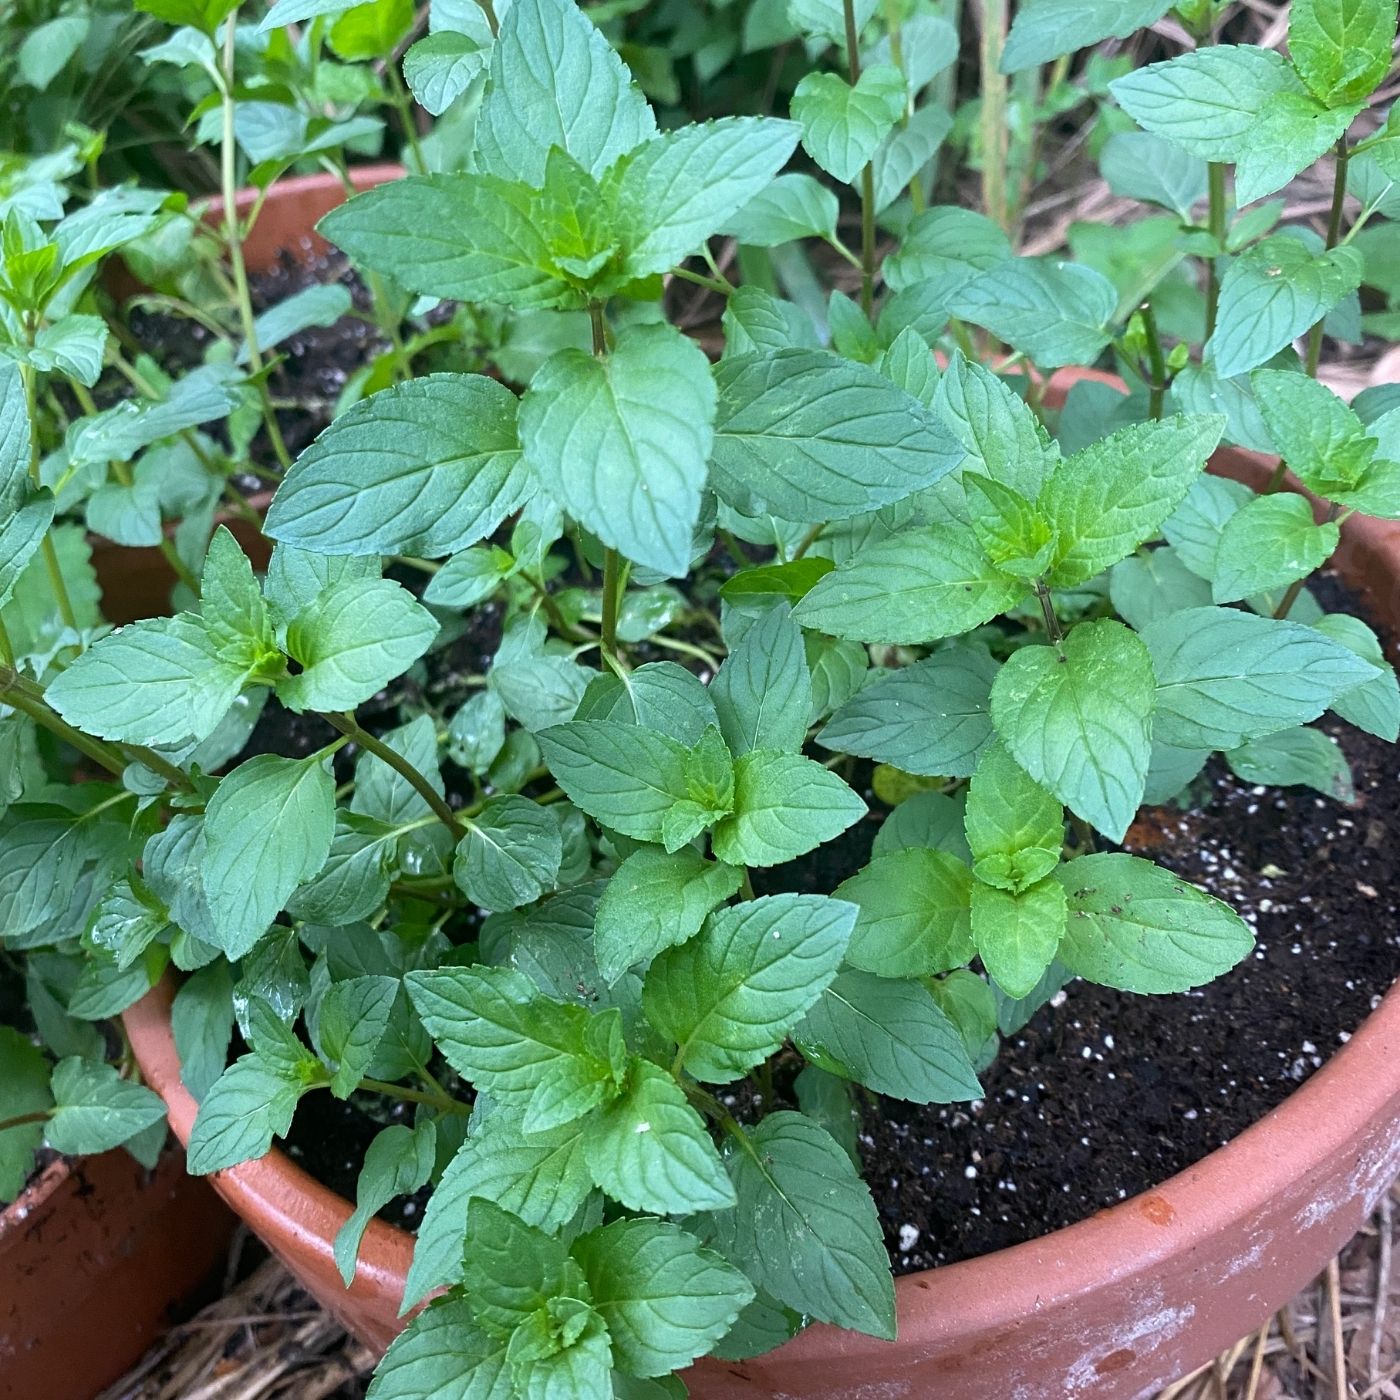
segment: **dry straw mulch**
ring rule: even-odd
[[[1258,1332],[1247,1337],[1208,1366],[1163,1391],[1157,1400],[1400,1400],[1400,1252],[1395,1248],[1400,1225],[1400,1188],[1395,1187],[1366,1227],[1318,1279]],[[373,1358],[305,1295],[275,1261],[267,1261],[192,1320],[174,1330],[128,1375],[97,1400],[360,1400],[367,1385]]]

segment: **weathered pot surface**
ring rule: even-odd
[[[72,1163],[60,1158],[43,1169],[20,1197],[0,1213],[0,1400],[87,1400],[120,1377],[189,1305],[220,1268],[236,1222],[206,1183],[187,1177],[180,1152],[167,1152],[152,1173],[120,1150]]]
[[[942,1400],[1136,1400],[1189,1371],[1258,1326],[1311,1278],[1363,1223],[1400,1170],[1400,992],[1397,985],[1329,1063],[1283,1103],[1225,1147],[1151,1191],[1032,1242],[897,1281],[899,1340],[893,1344],[819,1325],[772,1354],[743,1363],[701,1362],[686,1375],[691,1394],[702,1400],[766,1397],[808,1400],[894,1400],[936,1395]],[[352,1207],[275,1150],[262,1159],[216,1174],[214,1187],[325,1305],[365,1342],[383,1348],[401,1326],[397,1316],[412,1248],[411,1236],[376,1219],[366,1235],[354,1286],[342,1289],[330,1244]],[[1400,629],[1400,526],[1355,517],[1346,523],[1337,562],[1350,585],[1367,593],[1385,625]],[[159,985],[124,1018],[147,1082],[165,1098],[176,1135],[187,1140],[197,1106],[182,1085],[168,1017],[172,987]],[[1229,450],[1217,454],[1211,469],[1259,487],[1273,464],[1254,454]],[[1053,381],[1049,397],[1059,401],[1077,374]]]

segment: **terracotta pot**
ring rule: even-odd
[[[800,1397],[804,1400],[991,1400],[1134,1400],[1183,1375],[1257,1327],[1304,1285],[1364,1222],[1400,1169],[1400,990],[1397,986],[1323,1069],[1237,1139],[1155,1189],[1042,1238],[980,1258],[901,1278],[897,1285],[899,1340],[891,1344],[820,1325],[771,1354],[745,1363],[701,1362],[685,1378],[696,1400]],[[275,1150],[262,1159],[216,1174],[214,1187],[318,1298],[366,1343],[382,1348],[401,1326],[397,1314],[413,1243],[408,1235],[376,1220],[367,1234],[353,1288],[345,1293],[334,1268],[330,1242],[352,1207]],[[1355,517],[1345,524],[1337,562],[1349,584],[1368,593],[1383,623],[1400,630],[1400,526]],[[197,1106],[182,1086],[168,1018],[172,987],[165,983],[125,1015],[128,1034],[147,1080],[166,1100],[176,1136],[187,1139]],[[1260,487],[1273,463],[1252,453],[1222,449],[1211,469]],[[1057,406],[1080,371],[1054,378],[1046,399]]]
[[[206,1183],[187,1177],[180,1152],[168,1151],[150,1174],[124,1152],[116,1151],[74,1162],[59,1159],[44,1169],[18,1200],[0,1213],[0,1400],[88,1400],[127,1371],[171,1322],[193,1310],[220,1270],[236,1222]]]
[[[341,181],[327,173],[281,180],[268,195],[244,247],[246,266],[254,273],[269,269],[285,251],[303,262],[325,251],[328,246],[314,230],[320,218],[347,198]],[[174,575],[160,548],[123,546],[98,536],[90,536],[92,560],[103,594],[103,612],[108,621],[121,624],[168,612]],[[264,569],[270,556],[270,543],[243,519],[223,514],[219,522],[228,525],[257,569]],[[401,165],[379,164],[352,169],[351,179],[356,191],[366,190],[404,174]],[[222,218],[223,200],[215,196],[201,206],[201,217],[212,224]],[[139,290],[128,274],[109,278],[108,285],[119,297]],[[240,191],[235,204],[240,214],[248,213],[256,199],[258,191],[248,188]],[[261,513],[265,511],[272,492],[260,492],[249,501]]]

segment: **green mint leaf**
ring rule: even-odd
[[[834,73],[810,73],[797,84],[791,102],[792,117],[802,125],[802,146],[818,165],[843,183],[850,183],[871,160],[883,140],[903,114],[908,93],[900,70],[884,64],[865,68],[854,86]]]
[[[362,752],[356,763],[355,791],[350,804],[352,813],[373,818],[390,825],[406,825],[430,814],[431,810],[426,800],[403,775],[373,754]],[[387,747],[404,758],[424,776],[440,797],[445,793],[439,766],[436,731],[431,716],[422,716],[381,736]]]
[[[670,1074],[645,1060],[634,1057],[621,1095],[583,1126],[583,1152],[595,1185],[631,1210],[668,1214],[728,1208],[735,1203],[734,1191],[702,1118],[686,1099],[685,1093]]]
[[[163,904],[134,872],[129,879],[121,880],[105,893],[93,913],[84,937],[90,944],[111,955],[120,970],[130,967],[155,939],[170,928],[169,915]]]
[[[337,283],[310,286],[295,293],[273,306],[256,318],[254,326],[258,347],[264,355],[272,348],[312,327],[330,327],[351,310],[352,302],[349,289]],[[245,342],[238,357],[239,364],[248,363],[248,349]]]
[[[46,1111],[52,1106],[49,1064],[41,1050],[15,1028],[0,1025],[0,1116],[9,1119]],[[45,1123],[36,1122],[9,1127],[0,1137],[0,1201],[11,1202],[22,1192],[31,1174],[35,1154],[43,1139]]]
[[[925,341],[912,326],[905,326],[876,361],[876,367],[882,375],[924,405],[930,407],[934,406],[939,378],[938,365]]]
[[[877,832],[872,846],[873,854],[878,856],[913,847],[945,851],[967,864],[972,860],[964,829],[966,793],[950,795],[924,790],[905,797],[886,818]]]
[[[330,556],[301,549],[290,544],[279,544],[274,548],[263,584],[263,595],[274,617],[287,624],[331,587],[380,578],[381,562],[378,556]]]
[[[1349,804],[1355,801],[1356,794],[1349,763],[1335,739],[1314,728],[1301,727],[1282,731],[1250,742],[1226,754],[1226,760],[1232,771],[1245,782],[1273,786],[1306,786],[1338,801]]]
[[[856,904],[859,910],[846,956],[850,965],[887,978],[923,977],[965,965],[973,955],[970,915],[971,876],[966,863],[945,851],[913,847],[880,853],[862,870],[839,885],[833,897]]]
[[[584,1028],[584,1054],[558,1060],[547,1068],[530,1098],[521,1124],[527,1135],[573,1122],[617,1096],[626,1065],[621,1016],[617,1008],[610,1008],[595,1015]]]
[[[590,682],[573,718],[577,720],[607,720],[657,731],[687,747],[698,742],[707,727],[718,722],[707,687],[688,671],[673,662],[645,663],[621,677],[613,673],[604,673]]]
[[[233,983],[227,964],[220,960],[196,971],[180,985],[172,1004],[171,1021],[174,1040],[181,1067],[181,1080],[196,1100],[202,1099],[226,1066],[233,1025],[232,997]]]
[[[1226,522],[1220,536],[1220,549],[1213,584],[1213,602],[1233,602],[1283,587],[1312,573],[1332,555],[1340,540],[1340,528],[1335,522],[1315,523],[1311,504],[1303,497],[1283,492],[1250,500]]]
[[[802,632],[785,606],[773,607],[747,631],[722,664],[709,689],[729,752],[736,756],[758,749],[798,752],[804,742],[812,705],[812,691]]]
[[[786,520],[810,523],[841,519],[894,502],[938,481],[956,467],[963,454],[939,418],[873,369],[821,351],[790,349],[724,359],[715,369],[719,398],[712,467],[714,487],[722,499],[746,515],[775,514]]]
[[[363,703],[401,674],[424,654],[438,633],[438,622],[406,589],[388,579],[376,579],[337,586],[323,594],[296,617],[287,631],[287,651],[303,670],[278,682],[277,695],[291,710],[348,711]]]
[[[533,1226],[553,1232],[574,1217],[593,1186],[583,1158],[582,1137],[574,1123],[542,1132],[525,1135],[517,1115],[500,1106],[472,1127],[470,1134],[444,1172],[425,1209],[405,1287],[402,1311],[407,1312],[433,1288],[462,1281],[464,1224],[472,1198],[489,1199]]]
[[[700,347],[667,325],[648,325],[623,329],[611,353],[601,360],[573,348],[556,352],[536,375],[520,406],[520,431],[526,457],[545,489],[575,519],[630,559],[671,576],[685,575],[690,563],[715,414],[715,389]]]
[[[799,130],[793,123],[761,117],[731,117],[701,124],[689,124],[650,139],[621,160],[604,183],[604,197],[612,199],[627,245],[623,269],[625,276],[636,279],[663,272],[699,249],[705,240],[725,226],[741,208],[770,187],[796,145]]]
[[[610,828],[642,841],[661,841],[664,816],[675,803],[688,799],[685,747],[668,736],[634,724],[592,719],[575,721],[540,731],[536,736],[545,761],[560,786],[573,804]]]
[[[375,1400],[424,1400],[428,1397],[456,1400],[499,1400],[511,1391],[506,1359],[507,1340],[490,1336],[476,1326],[468,1301],[458,1298],[440,1300],[410,1320],[405,1330],[391,1343],[372,1380],[367,1396]]]
[[[898,125],[887,134],[872,158],[875,211],[880,213],[901,196],[914,178],[937,154],[953,125],[952,117],[939,105],[930,105],[917,110],[903,123]]]
[[[487,54],[481,45],[470,36],[451,30],[440,30],[414,43],[404,54],[403,63],[404,78],[419,105],[432,115],[439,116],[463,93],[486,64]]]
[[[972,529],[994,566],[1015,577],[1031,580],[1044,573],[1057,548],[1058,532],[1041,510],[1014,490],[989,477],[970,472],[964,479],[970,506],[977,497],[981,498],[972,516]]]
[[[899,247],[887,257],[882,269],[888,286],[897,293],[928,283],[945,297],[950,297],[978,274],[992,269],[1013,257],[1006,233],[986,216],[957,206],[937,206],[921,212],[911,222]]]
[[[1053,586],[1068,587],[1083,583],[1124,557],[1159,530],[1204,470],[1206,460],[1218,442],[1225,423],[1222,417],[1173,416],[1162,420],[1134,425],[1103,439],[1062,462],[1041,494],[1039,504],[1060,537],[1049,579]]]
[[[747,357],[765,352],[799,348],[816,350],[821,347],[815,323],[808,313],[792,302],[781,300],[756,286],[747,284],[737,287],[727,300],[722,320],[727,358]]]
[[[565,1395],[582,1400],[615,1400],[611,1378],[612,1352],[606,1326],[596,1311],[578,1299],[563,1297],[550,1300],[514,1332],[506,1352],[516,1393],[523,1400],[548,1400]]]
[[[980,1098],[983,1093],[958,1031],[920,982],[892,980],[861,971],[840,972],[792,1034],[795,1044],[810,1061],[829,1072],[861,1084],[876,1092],[915,1103],[949,1103]]]
[[[240,402],[236,385],[242,376],[229,365],[208,365],[197,368],[174,383],[161,401],[128,399],[75,425],[69,444],[70,464],[133,458],[142,448],[186,429],[227,416]]]
[[[1247,741],[1314,720],[1338,698],[1377,677],[1378,669],[1343,645],[1300,623],[1255,616],[1235,609],[1209,608],[1187,610],[1150,625],[1143,634],[1159,684],[1152,734],[1157,741],[1185,749],[1230,751]]]
[[[769,750],[757,750],[741,755],[734,764],[735,788],[733,813],[719,821],[713,832],[714,855],[732,865],[765,867],[791,860],[834,838],[865,814],[865,802],[842,780],[813,759]]]
[[[665,1376],[705,1354],[731,1328],[741,1309],[754,1298],[754,1290],[745,1275],[678,1226],[657,1219],[619,1220],[579,1237],[571,1251],[586,1275],[594,1306],[603,1318],[612,1341],[614,1365],[637,1377]]]
[[[1184,222],[1189,222],[1195,206],[1207,197],[1208,163],[1169,139],[1146,132],[1126,131],[1111,135],[1099,156],[1100,173],[1115,194],[1154,204],[1173,212]]]
[[[1346,246],[1314,254],[1301,239],[1285,233],[1270,237],[1236,257],[1221,280],[1217,327],[1205,348],[1206,359],[1223,380],[1263,364],[1327,314],[1361,282],[1363,266],[1359,252]]]
[[[786,0],[786,17],[793,28],[815,40],[822,39],[838,44],[845,44],[844,12],[842,0]],[[853,13],[858,34],[866,26],[878,7],[878,0],[854,0]]]
[[[1017,891],[1041,879],[1058,862],[1064,841],[1064,819],[1062,806],[1013,759],[1002,744],[992,744],[983,753],[970,783],[965,813],[966,836],[979,879]],[[1004,862],[1003,878],[989,879],[984,864],[999,858]],[[1004,883],[1004,876],[1014,869],[1019,877]]]
[[[735,867],[705,860],[695,851],[686,847],[671,854],[653,849],[642,849],[627,857],[607,884],[597,909],[594,946],[600,972],[609,985],[615,984],[630,966],[649,961],[664,949],[694,937],[711,910],[737,892],[743,873]]]
[[[1110,91],[1122,107],[1147,131],[1172,141],[1185,150],[1208,161],[1236,162],[1246,147],[1253,126],[1270,99],[1282,93],[1302,93],[1303,87],[1280,54],[1252,45],[1206,45],[1176,58],[1140,68],[1110,83]]]
[[[336,1065],[330,1084],[331,1091],[338,1098],[348,1098],[369,1071],[388,1026],[400,985],[398,979],[390,976],[363,976],[333,983],[322,998],[319,1013],[319,1042],[326,1057]]]
[[[1133,628],[1140,631],[1152,622],[1182,610],[1209,604],[1212,596],[1209,583],[1186,568],[1175,548],[1163,547],[1132,556],[1113,566],[1110,575],[1110,598],[1117,613]]]
[[[578,297],[556,271],[533,191],[515,180],[460,174],[400,178],[361,193],[324,216],[317,230],[360,265],[389,277],[409,292],[445,298],[500,302],[522,309],[579,305]]]
[[[999,666],[982,646],[957,643],[924,660],[883,675],[863,687],[834,713],[818,736],[818,743],[834,752],[856,754],[921,776],[968,777],[980,752],[992,736],[989,696]]]
[[[68,314],[38,330],[32,346],[6,345],[4,351],[41,371],[61,373],[89,387],[95,384],[101,373],[109,329],[101,317],[83,314]]]
[[[326,863],[316,875],[292,894],[287,910],[296,917],[337,927],[373,917],[385,900],[394,869],[400,829],[371,818],[337,810],[335,831]]]
[[[688,800],[717,818],[733,810],[735,778],[733,760],[717,725],[710,725],[686,756],[686,775]]]
[[[677,1060],[695,1077],[708,1082],[729,1083],[779,1047],[792,1025],[813,1003],[837,971],[858,912],[853,905],[826,897],[785,894],[758,899],[713,913],[697,937],[656,957],[644,981],[643,1006],[652,1027],[679,1045]]]
[[[771,247],[809,237],[835,238],[839,205],[835,194],[809,174],[785,174],[772,180],[725,221],[722,231],[751,247]]]
[[[454,552],[482,540],[533,494],[533,483],[523,463],[516,427],[516,398],[502,384],[478,375],[433,374],[391,387],[348,409],[299,457],[279,489],[267,516],[267,533],[275,539],[323,554],[373,555],[382,552],[413,551],[432,556]]]
[[[756,1283],[779,1302],[824,1321],[891,1340],[895,1335],[894,1292],[878,1217],[870,1193],[842,1148],[821,1127],[799,1114],[783,1111],[767,1117],[730,1150],[729,1167],[739,1198],[738,1208],[715,1217],[716,1241],[727,1258],[741,1261]]]
[[[478,546],[455,554],[431,577],[423,595],[424,601],[435,606],[466,609],[490,597],[504,581],[518,572],[519,563],[497,546]]]
[[[491,912],[503,912],[532,902],[554,886],[564,856],[559,822],[550,811],[526,797],[508,795],[489,798],[476,816],[463,820],[468,829],[458,846],[453,868],[455,881],[474,903]]]
[[[1227,479],[1207,475],[1196,478],[1181,504],[1163,524],[1163,532],[1180,563],[1197,576],[1209,582],[1214,576],[1217,566],[1221,533],[1227,520],[1255,495],[1247,486]]]
[[[520,0],[505,16],[492,50],[488,88],[477,117],[474,152],[478,169],[506,180],[523,180],[537,189],[543,182],[547,157],[553,147],[565,152],[596,178],[619,158],[656,133],[651,110],[613,47],[573,0]]]
[[[592,1059],[586,1037],[591,1015],[580,1006],[561,1004],[543,996],[532,980],[514,968],[479,965],[410,972],[405,979],[411,1001],[449,1063],[475,1086],[503,1100],[527,1101],[548,1072],[565,1059]]]
[[[1351,650],[1378,668],[1376,678],[1346,692],[1333,703],[1332,709],[1340,717],[1359,728],[1394,743],[1400,735],[1400,687],[1393,669],[1386,661],[1376,634],[1363,622],[1346,614],[1328,614],[1313,624],[1317,630]]]
[[[1060,460],[1059,451],[1028,406],[1004,380],[981,365],[965,359],[960,351],[954,351],[935,397],[935,408],[968,453],[961,469],[965,485],[971,473],[978,473],[1016,491],[1027,500],[1035,500]],[[980,506],[976,498],[969,498],[968,508],[976,513]]]
[[[100,738],[160,746],[201,741],[213,733],[246,682],[250,668],[240,660],[224,657],[206,624],[188,613],[169,618],[149,619],[126,626],[97,641],[50,684],[45,694],[49,704],[72,725]]]
[[[1138,993],[1163,994],[1184,991],[1211,981],[1239,963],[1252,950],[1254,941],[1248,927],[1233,910],[1172,873],[1136,856],[1111,853],[1080,857],[1063,866],[1055,875],[1067,894],[1070,914],[1058,957],[1072,972],[1090,981]]]
[[[26,565],[40,547],[54,519],[55,509],[54,497],[46,489],[31,493],[22,487],[22,494],[0,528],[0,605],[7,601],[25,570]]]
[[[228,528],[220,525],[211,539],[201,577],[201,618],[221,653],[230,658],[246,659],[249,666],[256,665],[268,653],[275,652],[274,632],[251,563]]]
[[[298,885],[316,875],[328,856],[334,828],[334,780],[320,754],[298,761],[262,754],[242,764],[221,781],[207,807],[204,828],[206,852],[201,874],[219,948],[232,960],[249,952]]]
[[[974,943],[989,975],[1010,998],[1024,997],[1032,991],[1054,959],[1066,926],[1067,910],[1065,891],[1053,878],[1047,878],[1016,893],[975,880],[971,894],[971,920]]]
[[[532,1226],[489,1199],[478,1197],[468,1202],[463,1280],[477,1323],[486,1330],[507,1337],[526,1319],[571,1284],[576,1288],[578,1282],[570,1277],[568,1252],[563,1242]]]
[[[1298,0],[1289,11],[1288,46],[1292,64],[1316,98],[1331,107],[1364,101],[1388,74],[1396,32],[1396,9],[1391,0]]]
[[[193,1175],[205,1175],[266,1154],[274,1138],[284,1136],[290,1128],[303,1083],[282,1068],[269,1064],[256,1054],[245,1054],[229,1067],[209,1089],[201,1103],[187,1145],[187,1170]]]
[[[1357,485],[1379,446],[1353,410],[1329,388],[1295,372],[1259,368],[1250,377],[1250,386],[1273,447],[1286,459],[1289,467],[1310,489],[1325,497],[1335,490],[1347,491]]]
[[[1360,103],[1333,110],[1322,105],[1306,92],[1283,92],[1268,97],[1239,151],[1235,175],[1235,200],[1241,207],[1282,189],[1291,179],[1326,153],[1349,127],[1364,105]]]
[[[1171,7],[1170,0],[1065,0],[1032,0],[1018,9],[1002,54],[1001,72],[1010,74],[1059,58],[1109,38],[1124,38],[1157,22]]]
[[[1119,295],[1107,278],[1089,266],[1072,263],[1015,258],[999,263],[961,286],[947,301],[951,314],[992,331],[1045,369],[1071,364],[1092,364],[1110,340]]]
[[[112,1065],[72,1057],[61,1060],[54,1068],[52,1082],[54,1110],[45,1127],[45,1141],[54,1151],[73,1155],[98,1153],[110,1150],[164,1119],[165,1109],[160,1097],[144,1086],[120,1078]]]
[[[1100,620],[1078,624],[1060,646],[1028,646],[1014,653],[999,673],[991,694],[991,716],[1012,757],[1043,787],[1112,840],[1121,841],[1141,802],[1151,750],[1152,716],[1157,693],[1151,654],[1135,634],[1115,620]]]
[[[436,1127],[426,1120],[415,1129],[403,1124],[395,1124],[382,1129],[366,1148],[356,1187],[356,1208],[337,1232],[333,1241],[333,1255],[344,1286],[348,1289],[353,1283],[362,1239],[371,1219],[395,1197],[412,1194],[427,1182],[434,1164]]]
[[[1029,584],[998,571],[970,531],[963,525],[940,524],[908,530],[865,547],[844,565],[820,580],[794,611],[802,626],[857,641],[910,645],[924,643],[970,631],[1015,606],[1029,593]]]

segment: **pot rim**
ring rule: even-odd
[[[894,1348],[911,1349],[1006,1330],[1039,1311],[1158,1272],[1166,1261],[1258,1214],[1292,1182],[1325,1175],[1328,1165],[1353,1145],[1400,1094],[1400,984],[1397,979],[1377,1006],[1320,1070],[1236,1137],[1161,1184],[1040,1237],[981,1256],[900,1277],[895,1282],[899,1333],[895,1343],[816,1323],[763,1359],[764,1364],[844,1362],[867,1356],[878,1367]],[[333,1269],[332,1241],[353,1207],[275,1147],[263,1157],[214,1174],[218,1190],[240,1214],[252,1213],[260,1223]],[[175,985],[170,974],[122,1016],[134,1052],[149,1085],[165,1100],[172,1129],[186,1145],[198,1106],[182,1082],[170,1017]],[[351,1293],[363,1299],[380,1294],[399,1304],[415,1237],[375,1217],[366,1232]],[[1343,523],[1343,537],[1356,557],[1385,560],[1392,575],[1400,575],[1400,525],[1357,516]],[[1054,374],[1046,398],[1057,399],[1080,377],[1122,384],[1100,371],[1078,369]],[[1214,458],[1256,472],[1272,460],[1241,449],[1224,447]],[[1353,585],[1364,591],[1366,583],[1351,569]]]
[[[74,1173],[74,1164],[70,1158],[60,1154],[31,1177],[19,1195],[12,1201],[0,1208],[0,1256],[14,1237],[26,1227],[30,1219],[64,1184]]]

